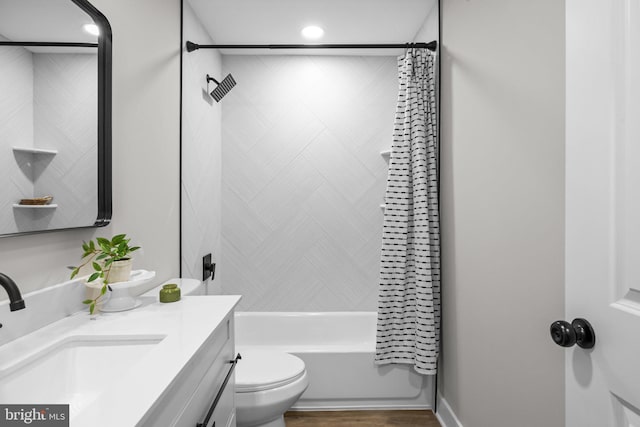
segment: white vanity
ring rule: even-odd
[[[235,365],[233,312],[240,296],[188,296],[175,303],[148,302],[135,310],[91,316],[85,310],[60,319],[0,346],[0,404],[70,404],[70,423],[75,426],[109,427],[116,426],[214,426],[235,426],[234,387],[233,369]],[[38,302],[27,295],[24,316],[37,307]],[[0,313],[5,326],[14,314],[3,309]]]

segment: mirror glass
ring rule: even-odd
[[[110,102],[111,32],[106,18],[85,0],[0,0],[0,132],[0,236],[82,227],[107,225],[111,215],[111,158]]]

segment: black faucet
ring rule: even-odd
[[[13,280],[4,274],[0,272],[0,284],[6,291],[9,297],[10,301],[9,308],[10,306],[10,311],[15,311],[20,310],[25,308],[25,303],[22,297],[19,289]]]

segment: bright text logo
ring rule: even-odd
[[[63,427],[69,427],[69,405],[0,405],[0,427],[30,426]]]

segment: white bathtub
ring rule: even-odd
[[[310,379],[310,386],[293,408],[299,410],[376,409],[424,409],[432,407],[433,377],[418,375],[409,365],[392,365],[378,366],[374,364],[376,325],[376,312],[328,312],[318,313],[296,312],[237,312],[235,321],[237,351],[241,353],[243,348],[254,347],[277,349],[294,354],[304,360]]]

